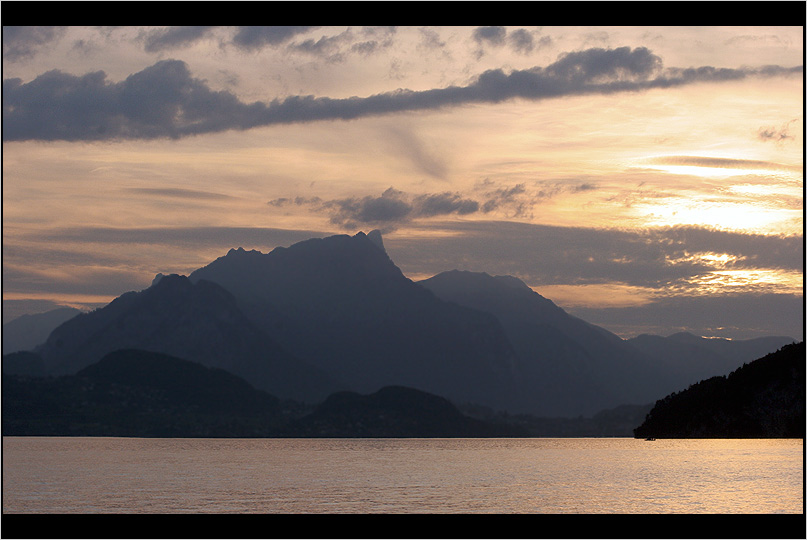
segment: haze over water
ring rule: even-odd
[[[803,440],[783,439],[640,440],[632,439],[181,439],[7,437],[3,439],[3,513],[367,513],[700,514],[778,514],[803,512]]]

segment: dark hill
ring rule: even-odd
[[[386,387],[369,396],[340,391],[329,397],[313,411],[299,403],[284,401],[252,387],[244,380],[226,371],[162,354],[138,350],[123,350],[110,353],[97,363],[80,370],[77,374],[57,377],[31,377],[3,375],[2,412],[3,435],[26,436],[231,437],[477,437],[524,436],[526,432],[515,427],[499,426],[465,416],[446,399],[414,389],[399,387]]]
[[[40,377],[46,375],[44,362],[39,354],[27,351],[19,351],[3,355],[2,360],[2,374],[9,374]]]
[[[717,376],[702,381],[681,392],[671,394],[656,402],[642,425],[634,430],[635,437],[672,438],[803,438],[805,434],[805,348],[802,342],[789,345],[739,368],[727,376]]]
[[[288,431],[294,436],[305,437],[379,438],[388,437],[479,437],[524,436],[527,432],[514,427],[497,426],[465,416],[446,399],[418,390],[390,385],[370,395],[363,395],[353,392],[342,392],[334,394],[316,408],[313,413],[291,424]]]
[[[227,371],[217,368],[207,368],[197,363],[161,354],[132,349],[115,351],[107,355],[98,362],[79,371],[76,376],[96,381],[157,391],[166,395],[173,402],[205,413],[238,414],[252,413],[262,409],[268,412],[278,409],[279,400],[269,394],[256,390],[243,379]]]
[[[97,363],[69,376],[38,378],[3,375],[2,402],[3,435],[99,436],[176,437],[254,437],[269,436],[288,421],[277,397],[253,388],[240,378],[220,369],[208,368],[196,363],[157,353],[135,350],[112,352]]]
[[[385,253],[378,234],[359,233],[354,236],[340,235],[305,241],[264,254],[256,251],[234,250],[190,275],[191,281],[210,280],[231,291],[252,321],[288,351],[328,373],[350,383],[349,390],[366,393],[391,385],[411,387],[443,396],[456,402],[477,402],[506,409],[517,403],[513,351],[498,321],[489,314],[441,301],[434,294],[406,278]]]

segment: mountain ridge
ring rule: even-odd
[[[104,307],[71,319],[53,331],[46,342],[34,351],[42,356],[48,373],[56,375],[71,374],[99,360],[106,354],[122,348],[137,348],[193,360],[210,367],[220,367],[246,378],[257,387],[285,397],[284,383],[298,385],[309,398],[321,398],[342,385],[295,358],[267,336],[241,313],[231,293],[214,283],[205,281],[191,283],[187,277],[174,274],[163,277],[143,291],[125,293]]]
[[[237,247],[187,276],[158,274],[148,289],[126,292],[104,307],[62,323],[36,350],[42,357],[49,374],[71,374],[118,348],[140,348],[219,367],[244,377],[255,386],[284,398],[314,402],[337,390],[371,393],[385,386],[401,385],[442,396],[458,404],[475,404],[509,412],[556,416],[588,415],[621,405],[650,403],[671,391],[696,381],[697,363],[655,353],[645,338],[632,342],[569,314],[515,277],[454,270],[415,283],[404,275],[387,254],[379,231],[310,239],[265,253]],[[654,347],[692,351],[713,359],[708,369],[732,370],[742,363],[710,349],[727,345],[718,341],[701,342],[686,334],[651,338]],[[780,346],[774,338],[757,342],[762,347]]]

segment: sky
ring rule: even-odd
[[[388,254],[406,276],[417,281],[454,268],[516,277],[570,313],[627,338],[646,333],[665,335],[685,331],[709,337],[744,339],[777,334],[803,340],[803,27],[628,26],[266,27],[3,27],[3,320],[67,305],[92,310],[128,291],[147,288],[157,273],[187,274],[238,247],[265,252],[313,237],[381,230]]]

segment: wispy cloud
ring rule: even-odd
[[[162,197],[189,199],[204,200],[213,200],[230,199],[232,196],[224,194],[206,191],[194,190],[179,188],[127,188],[127,191],[137,194],[150,195]]]
[[[655,88],[668,88],[699,82],[731,81],[753,76],[762,77],[802,74],[802,66],[732,69],[708,67],[681,69],[662,69],[661,59],[645,48],[621,48],[613,49],[596,48],[565,54],[549,66],[508,72],[501,69],[487,70],[467,85],[419,91],[401,90],[364,97],[332,98],[301,95],[265,102],[243,103],[233,93],[212,90],[205,81],[193,77],[187,64],[178,60],[161,61],[119,82],[109,82],[102,70],[77,77],[54,69],[28,82],[15,78],[3,80],[3,138],[7,141],[32,140],[91,140],[177,138],[229,130],[244,130],[262,126],[330,120],[347,120],[402,112],[427,111],[470,104],[497,103],[515,99],[537,100],[576,95],[640,91]],[[271,38],[252,36],[247,43]]]
[[[268,46],[277,46],[287,42],[300,34],[304,34],[317,27],[309,26],[239,26],[231,42],[238,47],[247,50],[256,50]]]
[[[797,118],[789,121],[779,127],[771,126],[761,127],[758,131],[758,138],[763,141],[771,141],[779,143],[792,140],[797,136],[792,133],[792,126],[800,120]]]
[[[721,158],[701,156],[692,156],[679,155],[675,156],[665,156],[649,159],[648,163],[659,165],[690,166],[713,168],[737,169],[750,170],[785,170],[800,171],[802,166],[793,166],[767,161],[741,159]]]
[[[2,26],[3,56],[4,61],[16,62],[30,59],[45,48],[62,37],[66,31],[66,27],[60,26]]]
[[[158,52],[188,46],[209,35],[217,27],[213,26],[174,26],[149,32],[145,38],[145,42],[144,49],[148,52]]]

